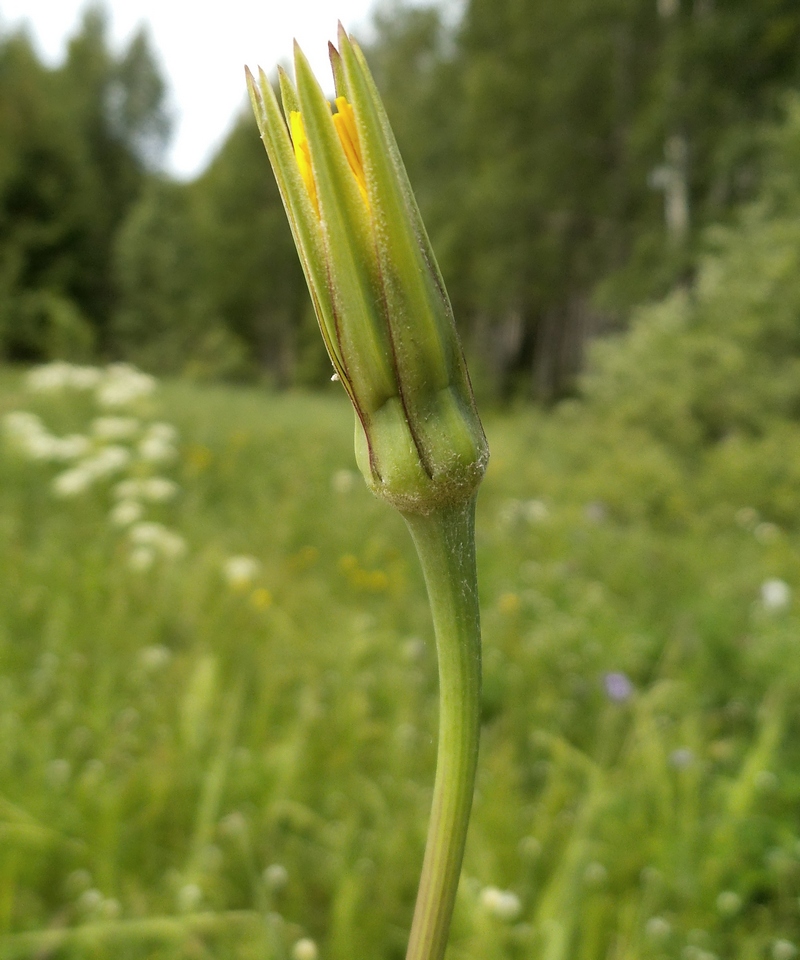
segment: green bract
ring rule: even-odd
[[[263,70],[257,82],[248,70],[248,83],[258,124],[284,202],[325,343],[336,372],[351,399],[356,413],[356,449],[358,464],[372,490],[404,511],[422,513],[471,498],[485,470],[489,452],[477,412],[449,300],[382,104],[361,50],[340,26],[338,51],[329,45],[339,110],[335,123],[330,106],[300,49],[295,49],[296,90],[283,72],[279,76],[284,113]],[[291,119],[293,141],[283,115]]]

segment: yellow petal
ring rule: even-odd
[[[333,117],[335,127],[351,169],[357,181],[364,201],[368,204],[368,196],[366,186],[366,181],[354,113],[352,107],[345,97],[339,96],[335,102],[338,111]]]
[[[291,111],[290,116],[290,130],[296,158],[301,175],[318,216],[320,212],[316,186],[312,172],[310,150],[301,114],[297,111]]]

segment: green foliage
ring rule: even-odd
[[[312,368],[327,370],[330,365],[321,363],[324,356],[302,273],[284,210],[251,112],[242,115],[210,167],[191,188],[196,212],[196,226],[202,273],[197,278],[207,302],[223,328],[245,343],[249,357],[279,385],[293,383],[310,349],[319,360],[310,364]]]
[[[3,351],[13,356],[34,357],[43,349],[41,323],[29,331],[24,324],[26,315],[41,313],[24,302],[25,294],[36,298],[41,290],[68,297],[74,278],[74,266],[70,259],[70,246],[81,219],[80,196],[87,182],[78,144],[71,137],[55,97],[58,88],[54,78],[37,61],[26,37],[19,35],[0,41],[0,306],[0,344]]]
[[[9,960],[41,953],[83,959],[114,952],[128,958],[287,957],[299,936],[312,936],[329,960],[403,956],[422,851],[435,756],[436,668],[424,588],[407,532],[363,487],[350,462],[351,415],[344,400],[174,384],[157,401],[181,429],[180,500],[167,508],[190,550],[172,566],[135,571],[101,495],[54,501],[48,486],[51,468],[3,454],[0,475],[0,955]],[[716,456],[689,464],[646,431],[569,404],[549,418],[529,411],[488,418],[493,457],[479,503],[478,540],[485,641],[484,723],[479,779],[451,951],[466,958],[605,957],[765,956],[799,941],[798,671],[796,658],[800,449],[789,431],[771,430],[745,458],[724,443]],[[221,573],[227,556],[252,553],[262,564],[251,583],[233,588]],[[81,406],[42,397],[35,409],[66,432],[80,424]],[[3,375],[0,410],[31,405],[13,376]],[[763,600],[762,584],[777,577],[794,591],[795,599],[775,607]],[[614,701],[603,690],[609,671],[624,671],[632,690]],[[493,912],[490,886],[513,891],[508,920]],[[781,526],[753,495],[784,509]]]
[[[389,6],[377,20],[378,35],[370,54],[440,258],[456,311],[494,381],[548,397],[567,391],[581,363],[583,343],[643,300],[662,295],[694,272],[698,239],[709,224],[728,218],[732,209],[758,189],[763,148],[758,125],[778,117],[781,93],[796,84],[800,18],[791,0],[766,4],[656,3],[652,0],[536,0],[470,0],[458,25],[444,29],[436,10]],[[678,179],[686,190],[688,230],[671,236],[665,226],[665,197],[660,193]]]
[[[119,305],[113,317],[111,336],[115,350],[142,366],[157,372],[198,370],[197,366],[206,351],[214,320],[210,315],[206,292],[200,284],[201,254],[197,240],[190,188],[185,185],[153,179],[129,213],[116,238],[115,261]],[[235,374],[244,364],[244,350],[235,344],[234,335],[226,332],[214,349],[216,356],[208,372],[218,375]]]
[[[732,224],[740,205],[760,195],[771,148],[763,125],[779,120],[782,97],[799,83],[800,15],[793,0],[711,2],[700,0],[469,0],[458,19],[445,7],[388,2],[378,9],[367,53],[383,95],[455,308],[456,316],[488,394],[558,397],[573,390],[588,339],[626,324],[633,306],[694,283],[710,224]],[[47,358],[37,297],[64,304],[91,329],[94,350],[180,372],[188,366],[200,376],[265,376],[275,384],[322,383],[329,369],[315,331],[313,314],[282,210],[253,122],[240,118],[210,166],[192,185],[169,184],[157,173],[169,132],[162,81],[147,36],[139,32],[122,52],[112,51],[102,8],[89,8],[60,68],[41,65],[24,34],[0,36],[0,354],[14,361]],[[170,277],[147,251],[147,233],[177,271]],[[158,334],[145,348],[141,336],[148,327]],[[165,196],[165,210],[153,210],[155,195]],[[147,276],[156,284],[148,291],[135,289]]]
[[[0,38],[0,317],[0,354],[12,359],[48,358],[63,339],[64,356],[78,356],[92,347],[106,347],[106,333],[115,297],[112,256],[115,234],[142,187],[148,166],[156,161],[168,130],[163,107],[164,89],[146,36],[139,32],[119,58],[110,52],[105,18],[99,8],[90,8],[69,46],[65,64],[55,70],[44,67],[38,60],[25,33]],[[42,332],[51,325],[55,333]]]
[[[800,230],[798,223],[800,196],[792,169],[800,144],[800,104],[796,98],[787,101],[787,121],[770,132],[771,150],[760,199],[742,209],[732,226],[710,230],[696,280],[691,290],[678,291],[659,304],[638,310],[631,331],[622,338],[597,345],[594,365],[586,381],[586,391],[602,416],[642,427],[673,448],[692,454],[710,444],[747,442],[765,436],[776,420],[793,421],[800,415]]]
[[[81,314],[73,301],[57,293],[45,289],[24,292],[13,298],[7,308],[6,318],[9,342],[15,350],[27,356],[36,356],[51,360],[65,359],[75,361],[88,360],[94,355],[95,333],[91,326]]]

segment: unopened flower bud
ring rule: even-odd
[[[404,511],[424,513],[471,498],[486,469],[488,451],[453,318],[451,306],[387,118],[361,49],[340,27],[339,49],[329,46],[337,94],[334,114],[300,49],[295,49],[296,90],[283,72],[279,78],[286,121],[263,70],[257,82],[248,72],[248,82],[260,131],[282,195],[328,353],[356,412],[356,451],[358,464],[371,490]]]

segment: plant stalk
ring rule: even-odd
[[[440,692],[439,733],[436,777],[425,854],[406,960],[443,960],[459,881],[473,794],[480,732],[481,646],[474,531],[475,497],[468,502],[441,508],[429,514],[404,514],[416,546],[426,581],[437,644]]]

